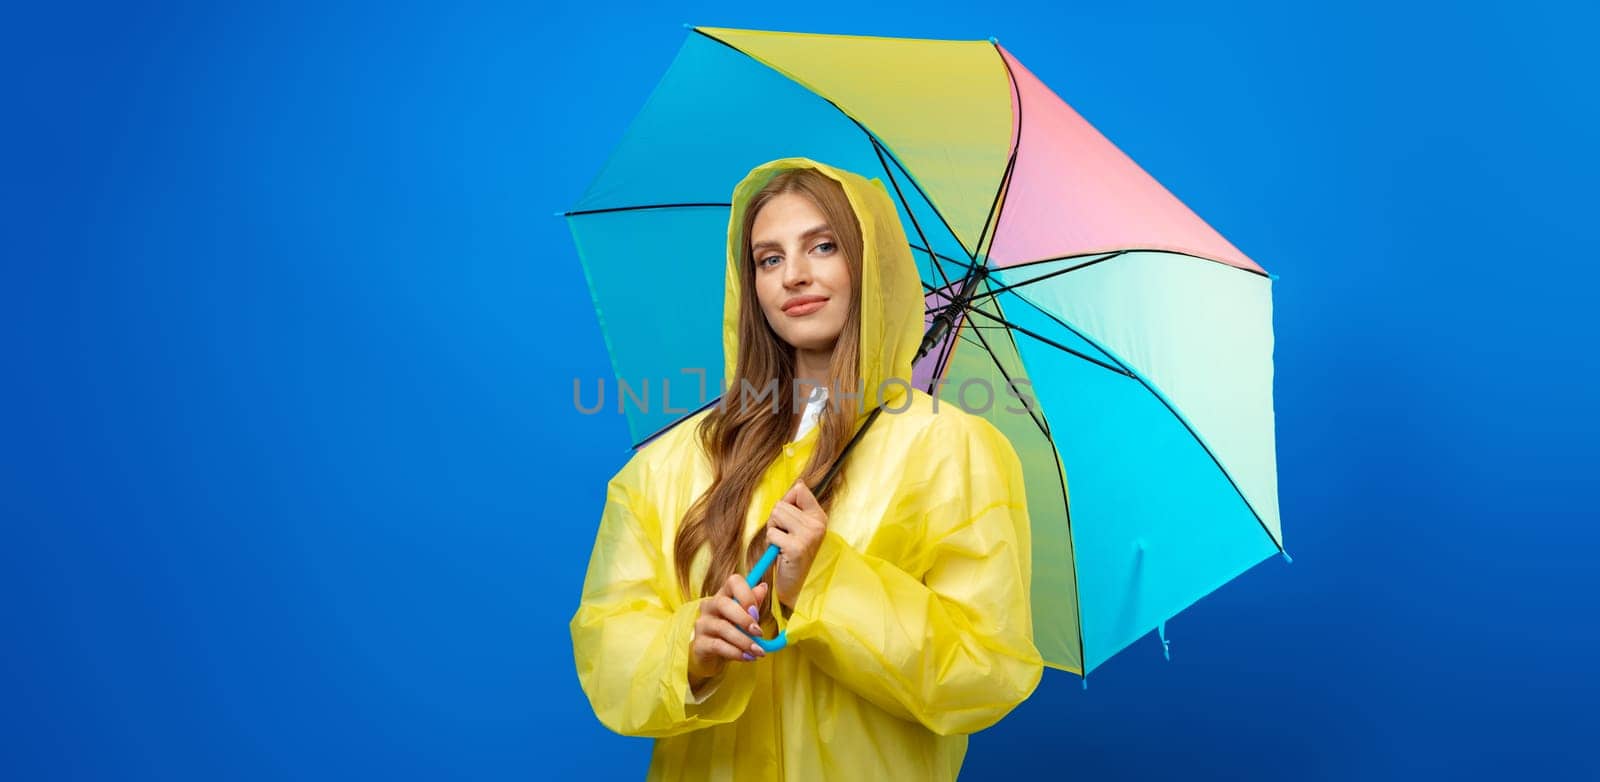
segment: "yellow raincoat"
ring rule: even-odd
[[[785,158],[756,167],[735,189],[730,219],[724,319],[725,378],[734,378],[741,232],[745,204],[772,176],[787,168],[813,166],[841,183],[862,224],[864,243],[861,327],[861,373],[868,394],[861,409],[870,412],[882,381],[886,408],[846,458],[848,477],[827,518],[828,530],[789,617],[774,600],[776,627],[788,630],[789,648],[751,662],[729,661],[703,703],[690,696],[687,673],[690,633],[701,601],[682,597],[676,584],[673,547],[678,522],[712,479],[710,465],[694,434],[703,411],[641,448],[611,480],[578,611],[570,624],[579,681],[600,721],[619,734],[656,737],[649,780],[949,780],[957,777],[971,733],[991,726],[1032,693],[1042,675],[1042,661],[1033,643],[1029,601],[1030,541],[1023,473],[1011,443],[988,421],[910,387],[911,364],[924,332],[924,292],[893,202],[882,183],[804,158]],[[743,540],[762,535],[772,508],[797,479],[818,437],[819,426],[789,445],[769,467],[748,511]],[[700,584],[710,558],[703,550],[691,570],[691,584]]]

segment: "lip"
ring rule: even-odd
[[[784,304],[783,311],[787,314],[793,316],[802,316],[816,311],[829,300],[825,297],[817,296],[800,296]]]

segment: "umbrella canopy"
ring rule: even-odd
[[[783,157],[807,157],[880,179],[894,195],[926,289],[929,328],[942,337],[916,366],[913,380],[921,389],[989,420],[1010,438],[1024,464],[1033,542],[1033,603],[1036,643],[1049,666],[1085,675],[1135,640],[1282,547],[1278,510],[1272,393],[1271,275],[1235,248],[1098,132],[995,41],[926,40],[695,27],[650,98],[568,217],[619,385],[607,407],[624,411],[636,446],[713,401],[706,388],[721,388],[723,271],[731,186],[757,164]]]

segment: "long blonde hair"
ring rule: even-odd
[[[709,544],[712,558],[698,595],[713,596],[734,572],[747,570],[766,548],[766,535],[757,533],[743,552],[743,568],[740,564],[742,530],[756,487],[790,436],[796,351],[772,330],[756,297],[750,237],[756,216],[767,203],[780,194],[798,193],[811,199],[827,219],[847,263],[852,282],[849,313],[835,345],[825,381],[833,393],[818,422],[818,437],[813,454],[799,477],[813,490],[854,434],[858,406],[840,403],[841,391],[860,392],[859,372],[863,237],[857,217],[840,183],[815,169],[799,168],[779,173],[752,198],[742,221],[737,363],[728,394],[740,402],[726,398],[701,421],[697,434],[713,468],[713,483],[688,510],[675,538],[674,551],[678,585],[684,594],[691,595],[690,572],[696,553]],[[777,413],[767,406],[742,404],[742,380],[759,390],[776,378],[778,401],[785,402]],[[843,488],[846,471],[841,468],[816,499],[827,512]]]

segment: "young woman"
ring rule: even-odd
[[[1032,692],[1043,673],[1029,618],[1030,540],[1021,467],[1010,443],[991,423],[911,387],[911,364],[924,333],[924,293],[896,209],[882,183],[805,158],[785,158],[757,166],[734,189],[729,227],[723,336],[726,384],[722,402],[678,425],[639,450],[611,480],[579,607],[570,625],[579,680],[601,722],[620,734],[656,737],[650,780],[950,780],[959,772],[969,734],[994,724]],[[751,590],[745,578],[770,542],[783,550],[766,579]],[[881,401],[882,407],[819,496],[811,492]],[[768,655],[751,638],[786,630],[789,647]]]

